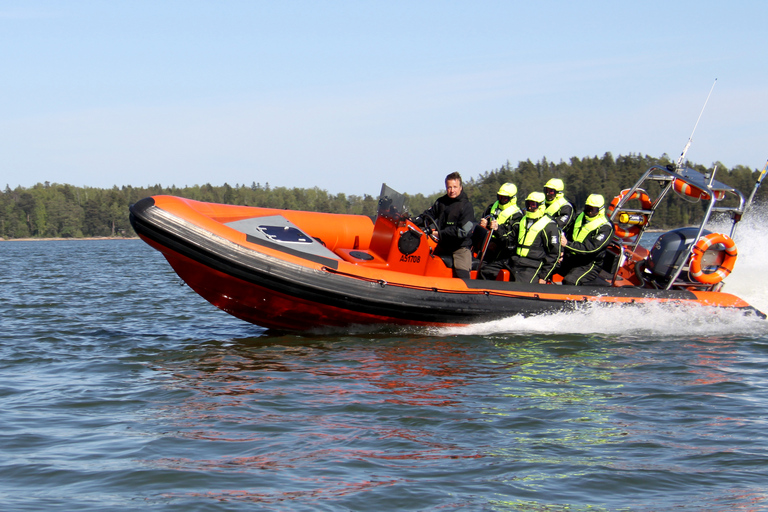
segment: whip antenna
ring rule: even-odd
[[[759,175],[757,179],[753,189],[747,202],[744,208],[744,213],[750,207],[753,201],[754,197],[764,178],[768,172],[768,160],[766,163],[762,171]]]
[[[707,104],[715,85],[716,85],[717,80],[716,78],[711,88],[700,113],[692,132],[677,162],[676,167],[679,170],[681,167],[685,156],[692,142],[693,133],[694,134],[702,115],[705,108]]]

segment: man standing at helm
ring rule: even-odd
[[[607,283],[598,277],[601,269],[606,251],[614,230],[612,223],[605,217],[605,202],[603,196],[598,194],[592,194],[587,198],[583,212],[578,215],[575,221],[566,231],[561,241],[563,247],[564,259],[556,271],[563,276],[563,285],[606,285]]]
[[[517,244],[511,265],[515,281],[525,283],[535,283],[544,284],[550,279],[561,253],[560,238],[561,232],[554,220],[545,214],[545,195],[540,192],[531,192],[525,200],[525,214],[513,231]]]
[[[572,223],[574,211],[573,205],[564,197],[564,184],[562,180],[557,178],[552,178],[544,186],[544,193],[546,197],[546,209],[545,213],[553,219],[561,230],[564,230]]]
[[[438,243],[434,254],[440,256],[453,270],[453,277],[470,278],[470,273],[472,261],[472,243],[471,234],[475,224],[474,210],[463,188],[461,176],[458,172],[453,172],[447,176],[445,180],[446,194],[437,199],[435,203],[414,220],[415,225],[428,229],[437,229]],[[437,226],[432,226],[427,217],[433,218]]]
[[[491,240],[483,259],[482,267],[480,269],[480,278],[494,280],[500,270],[508,267],[507,263],[512,255],[516,241],[509,238],[513,227],[522,218],[523,213],[517,205],[517,187],[512,183],[504,183],[497,192],[497,200],[486,208],[480,221],[479,226],[491,231]]]

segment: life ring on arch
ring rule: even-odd
[[[694,247],[693,254],[690,264],[690,271],[691,277],[700,282],[706,284],[717,284],[727,277],[732,271],[737,258],[737,249],[734,241],[729,237],[723,234],[716,233],[712,233],[701,238]],[[709,248],[716,244],[723,244],[725,248],[725,256],[723,261],[714,272],[710,273],[703,272],[702,267],[702,262],[704,254]]]
[[[648,221],[648,216],[643,214],[641,222],[634,223],[626,228],[622,227],[620,223],[614,223],[614,234],[619,238],[626,239],[633,238],[639,234]],[[642,190],[635,190],[627,200],[631,200],[636,199],[640,201],[643,210],[648,210],[652,209],[653,204],[648,194]],[[609,215],[612,213],[624,197],[628,194],[630,189],[624,189],[616,196],[612,200],[608,208]]]
[[[696,199],[700,199],[706,201],[710,200],[710,194],[679,179],[674,179],[673,184],[673,188],[677,193]],[[722,191],[715,191],[715,200],[721,200],[725,197],[725,193]]]

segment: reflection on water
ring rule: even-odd
[[[616,393],[617,387],[612,381],[612,369],[609,363],[610,356],[604,351],[588,348],[589,344],[577,343],[582,349],[563,348],[562,340],[541,339],[533,343],[528,342],[515,344],[497,343],[498,348],[510,350],[505,353],[509,382],[501,387],[504,397],[509,398],[517,407],[491,410],[487,413],[519,416],[522,411],[535,410],[537,418],[548,426],[532,435],[527,432],[515,432],[516,441],[527,445],[546,443],[550,437],[557,438],[560,444],[568,446],[580,444],[598,444],[612,441],[612,437],[625,434],[622,430],[610,424],[606,409],[606,403],[611,394]]]
[[[420,416],[420,411],[442,408],[460,408],[465,405],[460,391],[470,376],[477,376],[478,368],[470,366],[471,360],[462,344],[424,339],[392,343],[385,340],[385,347],[356,348],[339,359],[334,347],[320,343],[235,345],[209,351],[196,361],[168,361],[154,369],[173,378],[165,384],[191,392],[185,401],[164,406],[163,414],[178,437],[219,441],[256,442],[271,441],[271,446],[294,450],[300,446],[308,459],[328,455],[327,442],[331,440],[345,447],[332,450],[337,456],[396,460],[453,457],[454,446],[425,433],[418,424],[430,423],[432,419]],[[282,466],[293,460],[282,452],[269,451],[252,458],[235,457],[217,462],[201,461],[206,467],[217,464],[223,469],[231,469],[234,462],[254,461],[258,465]],[[388,451],[364,449],[356,445],[368,437],[388,441]],[[403,416],[403,407],[414,409],[414,416]],[[282,437],[290,437],[290,448],[281,442]],[[400,453],[393,453],[390,449],[405,449]]]
[[[281,341],[243,340],[237,344],[209,349],[197,359],[161,361],[153,368],[167,385],[188,394],[181,402],[160,406],[156,420],[170,442],[204,443],[206,456],[178,458],[158,457],[143,460],[149,467],[197,472],[260,476],[241,488],[226,487],[203,495],[215,500],[268,503],[312,499],[335,500],[347,497],[354,501],[376,489],[408,484],[410,478],[422,478],[424,471],[453,472],[457,463],[487,456],[466,437],[467,422],[476,423],[482,417],[470,418],[480,407],[467,398],[466,387],[495,373],[494,365],[476,361],[467,344],[450,340],[420,339],[373,339],[369,347],[344,338],[329,342],[288,338]],[[384,508],[396,507],[396,499],[387,493],[380,496]],[[191,499],[196,493],[173,494],[174,499]]]
[[[204,457],[156,457],[143,460],[148,467],[243,476],[239,488],[224,480],[221,488],[201,494],[213,500],[270,504],[317,499],[348,506],[361,500],[389,508],[399,506],[393,494],[404,488],[420,496],[423,480],[433,481],[430,494],[454,493],[471,494],[476,487],[495,489],[487,502],[494,510],[540,510],[543,502],[576,510],[596,492],[610,509],[644,489],[663,489],[666,503],[685,503],[692,485],[707,484],[714,498],[754,504],[763,500],[754,474],[731,478],[733,457],[744,456],[744,435],[734,435],[732,429],[745,425],[754,430],[754,411],[725,405],[740,380],[733,372],[739,363],[739,347],[732,341],[714,338],[673,342],[624,343],[598,337],[565,336],[528,338],[496,335],[491,337],[371,339],[365,345],[351,339],[318,340],[297,338],[250,339],[208,348],[195,359],[158,361],[153,368],[166,384],[187,394],[183,401],[158,407],[156,420],[168,443],[202,443]],[[629,509],[642,509],[650,502],[640,494]],[[202,496],[196,493],[172,493],[175,500]],[[446,488],[449,478],[459,478]]]

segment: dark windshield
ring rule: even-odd
[[[400,220],[403,216],[407,215],[408,211],[406,202],[407,198],[402,194],[392,189],[385,184],[382,184],[381,192],[379,198],[377,215],[386,217],[396,221]]]

